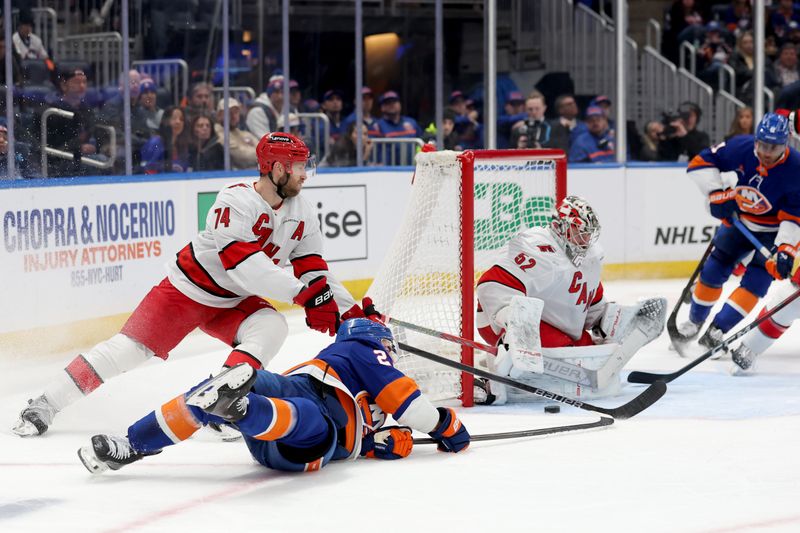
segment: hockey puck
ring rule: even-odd
[[[549,405],[544,407],[544,412],[549,413],[555,414],[560,412],[560,406],[558,405]]]

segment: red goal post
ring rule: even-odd
[[[475,283],[479,275],[490,266],[510,237],[528,227],[547,223],[554,205],[566,195],[566,156],[562,150],[470,150],[462,152],[425,152],[418,154],[412,191],[405,218],[368,293],[380,311],[402,320],[469,339],[474,339]],[[417,381],[424,392],[439,401],[460,398],[464,407],[473,405],[473,375],[456,371],[402,352],[397,366]],[[454,358],[471,365],[475,363],[473,349],[397,328],[393,328],[398,340]]]

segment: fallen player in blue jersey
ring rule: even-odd
[[[228,423],[241,431],[252,456],[260,463],[272,469],[288,471],[316,471],[332,460],[354,459],[360,456],[397,460],[409,455],[413,447],[412,428],[427,433],[438,442],[438,450],[457,453],[469,447],[470,435],[452,409],[433,406],[421,393],[416,383],[392,366],[397,352],[391,331],[383,324],[360,318],[345,321],[338,330],[336,341],[314,358],[280,375],[243,364],[230,368],[161,406],[130,426],[126,437],[95,435],[89,445],[79,449],[79,458],[92,474],[118,469],[188,438],[204,425],[210,423]],[[392,414],[400,426],[383,426],[387,414]]]

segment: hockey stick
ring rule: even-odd
[[[725,339],[718,345],[710,349],[705,353],[682,368],[670,374],[662,374],[637,371],[632,372],[627,378],[628,382],[647,384],[662,381],[666,383],[671,381],[682,375],[709,358],[719,351],[727,348],[730,344],[761,324],[800,296],[800,289],[798,289],[775,307],[757,318],[757,319],[737,332]]]
[[[733,224],[748,241],[754,246],[755,250],[759,253],[766,259],[770,259],[771,255],[769,251],[752,233],[741,221],[738,216],[732,216]]]
[[[629,419],[650,406],[663,396],[667,389],[663,382],[657,381],[640,394],[625,404],[616,408],[605,408],[586,403],[533,386],[449,359],[408,345],[404,343],[399,343],[399,347],[406,351],[449,367],[510,386],[544,398],[585,410],[597,412],[619,419]]]
[[[677,319],[678,313],[683,304],[690,302],[692,289],[706,261],[710,255],[713,249],[713,236],[702,257],[683,290],[679,299],[668,318],[666,326],[670,340],[672,344],[681,356],[685,357],[680,348],[681,342],[677,340],[680,336],[677,327]]]
[[[552,376],[582,385],[598,389],[598,370],[591,370],[559,360],[543,357],[544,363],[544,374]],[[499,348],[461,337],[403,321],[386,315],[380,315],[383,321],[414,331],[469,347],[497,356]],[[569,376],[576,376],[570,380]]]
[[[540,436],[566,432],[611,426],[614,422],[614,418],[602,417],[595,422],[551,427],[517,431],[474,435],[470,437],[470,441],[486,441],[508,439]],[[414,445],[429,444],[438,444],[437,440],[430,438],[414,438]]]

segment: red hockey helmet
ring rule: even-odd
[[[553,212],[550,228],[555,237],[561,242],[569,258],[576,266],[580,264],[588,249],[596,242],[599,237],[601,227],[592,207],[583,198],[576,196],[566,196],[558,205]]]
[[[258,161],[259,169],[262,175],[266,175],[272,171],[275,162],[279,162],[283,165],[287,173],[291,173],[292,164],[298,162],[307,163],[309,159],[309,150],[303,140],[289,133],[281,132],[272,132],[263,136],[256,147],[256,152]]]

